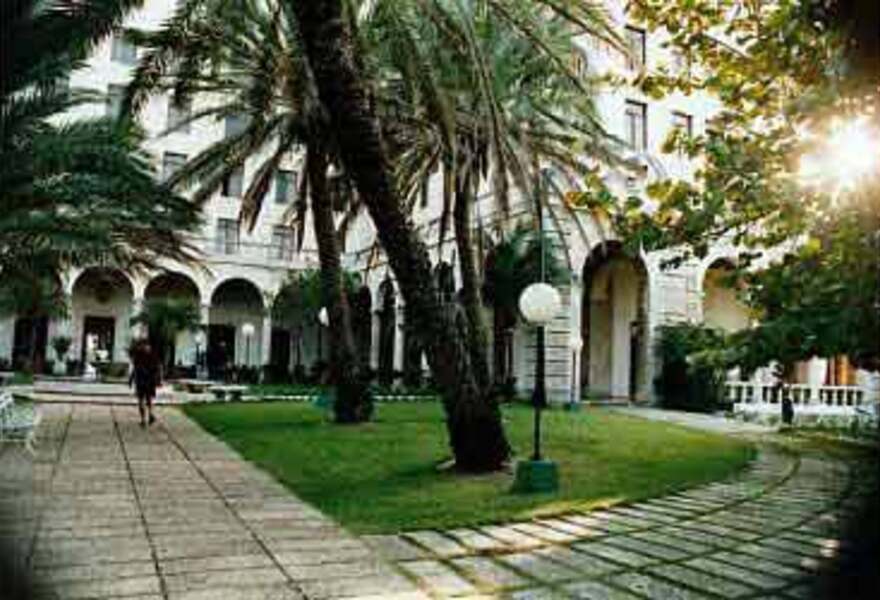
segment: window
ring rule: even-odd
[[[187,160],[187,156],[183,154],[168,152],[163,154],[162,173],[162,180],[166,181],[180,169],[184,166]]]
[[[293,258],[295,243],[295,232],[292,228],[284,226],[275,226],[273,229],[272,244],[271,248],[272,258],[283,260],[289,260]]]
[[[123,99],[125,94],[125,87],[118,85],[109,85],[106,100],[106,116],[113,119],[117,119],[120,117]]]
[[[275,200],[276,204],[287,204],[292,199],[297,182],[296,172],[288,170],[278,170],[276,175]]]
[[[631,149],[638,151],[644,151],[647,147],[647,106],[643,103],[632,101],[627,101],[625,112],[625,137]]]
[[[237,220],[220,218],[217,222],[217,238],[216,236],[217,250],[219,253],[229,255],[238,253],[239,247],[239,224]]]
[[[693,119],[691,115],[681,112],[672,112],[672,124],[673,128],[682,130],[688,137],[693,136]]]
[[[190,123],[181,124],[187,121],[191,115],[191,107],[188,103],[184,104],[176,104],[172,96],[168,102],[167,125],[168,129],[176,128],[176,131],[183,133],[189,133],[190,129]]]
[[[134,65],[137,61],[137,52],[135,46],[125,39],[120,32],[112,34],[111,47],[111,60],[127,65]]]
[[[625,34],[627,46],[630,56],[627,57],[627,68],[633,70],[640,68],[646,64],[646,34],[645,30],[627,25]]]
[[[224,179],[222,187],[222,195],[228,197],[241,197],[243,194],[243,188],[244,170],[242,166],[239,166],[228,176]]]
[[[421,208],[425,208],[429,205],[430,185],[430,179],[426,178],[422,183],[420,193],[420,204]]]
[[[225,137],[233,137],[242,133],[248,126],[248,119],[246,115],[230,115],[225,118]]]

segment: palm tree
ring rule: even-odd
[[[146,301],[140,313],[131,318],[131,324],[142,324],[146,326],[150,338],[155,346],[166,373],[170,373],[174,363],[174,346],[178,333],[185,331],[197,331],[201,326],[201,316],[199,306],[189,298],[153,298]]]
[[[394,147],[402,148],[395,160],[403,194],[409,199],[416,197],[427,174],[442,170],[445,201],[440,220],[441,248],[450,218],[453,222],[462,279],[462,300],[468,320],[471,352],[478,381],[485,387],[490,385],[487,353],[488,337],[481,297],[481,280],[472,215],[478,189],[490,186],[500,218],[495,221],[500,229],[509,218],[511,190],[526,199],[537,198],[555,219],[558,206],[550,202],[551,194],[537,194],[534,184],[539,166],[570,186],[590,174],[598,162],[620,162],[615,155],[616,141],[600,127],[586,78],[570,70],[569,58],[574,51],[569,28],[562,19],[547,18],[537,22],[525,39],[509,20],[501,20],[482,3],[435,2],[427,19],[401,8],[405,3],[377,6],[373,18],[378,23],[380,48],[374,54],[384,54],[396,74],[398,84],[379,88],[379,106],[394,106],[398,124],[392,131]],[[510,7],[524,18],[521,3]],[[562,191],[557,185],[547,191]],[[535,52],[536,43],[544,50]]]
[[[454,335],[458,330],[454,316],[444,311],[438,296],[426,247],[406,217],[402,195],[396,185],[388,148],[380,127],[370,89],[354,43],[355,21],[351,10],[344,10],[343,0],[315,0],[308,2],[292,1],[304,49],[315,78],[320,97],[337,132],[340,154],[374,223],[405,300],[417,320],[414,327],[422,333],[429,361],[436,380],[443,390],[450,441],[458,468],[470,471],[498,470],[509,456],[509,447],[504,432],[497,402],[480,389],[463,335]],[[543,12],[564,15],[578,32],[594,32],[596,13],[593,3],[573,0],[542,0]],[[487,0],[482,7],[508,22],[524,36],[528,36],[536,19],[520,12],[512,15],[507,9],[515,0]],[[420,6],[431,6],[437,3],[426,0]],[[596,35],[608,39],[603,29]]]
[[[198,223],[198,214],[189,203],[156,182],[149,156],[139,147],[144,135],[129,124],[94,118],[54,123],[51,118],[83,103],[103,100],[99,94],[68,89],[60,82],[81,64],[95,44],[116,27],[129,9],[142,3],[135,0],[85,0],[81,2],[18,0],[5,7],[0,29],[2,44],[0,68],[0,278],[12,277],[22,264],[35,264],[46,270],[40,276],[49,279],[68,266],[110,261],[123,268],[132,269],[154,266],[162,257],[187,262],[194,259],[195,252],[184,240],[183,234]]]
[[[154,32],[132,32],[131,37],[139,45],[148,49],[130,86],[126,105],[137,110],[149,94],[172,89],[175,103],[186,106],[198,94],[216,94],[220,101],[180,122],[178,128],[194,121],[244,115],[247,123],[241,131],[207,147],[170,178],[169,185],[182,189],[199,182],[192,198],[198,205],[209,199],[248,159],[264,153],[249,186],[244,192],[240,217],[252,230],[281,161],[300,147],[304,150],[304,172],[300,188],[300,198],[309,197],[321,268],[322,295],[330,318],[331,380],[337,385],[336,419],[340,422],[357,422],[369,413],[367,376],[354,344],[351,310],[344,286],[340,257],[342,248],[333,212],[333,199],[327,174],[336,159],[335,139],[299,44],[293,13],[287,4],[271,0],[205,0],[186,3],[162,28]],[[299,200],[289,216],[299,224],[299,244],[302,240],[307,205]]]

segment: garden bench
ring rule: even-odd
[[[215,385],[209,388],[217,400],[223,400],[240,401],[245,391],[247,391],[247,387],[239,385]]]
[[[42,415],[32,406],[16,405],[14,398],[10,392],[0,392],[0,442],[22,442],[31,454],[35,453],[34,445],[35,433]]]
[[[187,392],[199,394],[207,391],[213,387],[217,387],[215,382],[204,380],[185,379],[177,381],[178,386],[179,385]]]

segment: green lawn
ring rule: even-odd
[[[359,426],[339,426],[328,423],[323,413],[307,403],[264,403],[224,405],[188,405],[185,412],[244,456],[272,474],[303,498],[356,532],[385,532],[428,527],[447,527],[516,519],[644,498],[727,475],[746,465],[754,450],[742,441],[594,409],[571,413],[555,410],[545,412],[545,454],[560,463],[561,488],[558,494],[520,495],[509,493],[512,473],[466,476],[437,470],[437,464],[448,457],[442,410],[438,403],[378,404],[375,422]],[[524,406],[507,406],[503,412],[511,442],[520,455],[528,455],[531,437],[531,410]]]

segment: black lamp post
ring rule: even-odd
[[[534,388],[532,398],[534,413],[533,438],[533,451],[531,460],[518,462],[514,490],[520,492],[548,492],[558,490],[558,471],[555,462],[543,459],[541,449],[541,414],[547,403],[545,373],[545,325],[553,319],[560,310],[561,300],[557,290],[545,282],[546,274],[545,247],[543,228],[543,213],[539,188],[536,184],[536,213],[538,224],[540,255],[539,282],[532,284],[525,289],[519,299],[519,308],[526,320],[536,326],[536,359]]]

